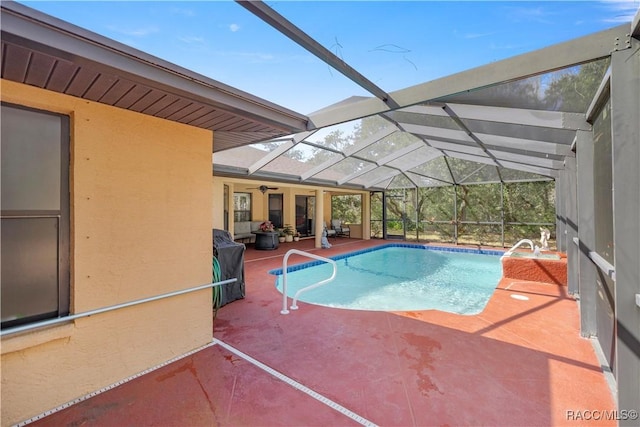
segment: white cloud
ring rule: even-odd
[[[610,9],[615,10],[620,10],[624,11],[633,10],[637,10],[640,5],[640,2],[637,0],[601,0],[601,2],[607,5]]]
[[[638,11],[640,7],[640,0],[601,0],[601,3],[605,5],[609,10],[616,14],[613,16],[605,18],[601,21],[609,23],[623,23],[630,22]]]
[[[239,31],[240,30],[240,26],[238,24],[232,23],[234,24],[230,24],[229,27],[230,31],[235,32]]]

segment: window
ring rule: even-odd
[[[283,194],[269,194],[268,202],[269,206],[269,219],[277,229],[283,227]]]
[[[65,315],[69,313],[69,119],[65,116],[10,105],[2,103],[1,152],[1,283],[0,288],[2,328]]]
[[[332,219],[339,219],[347,223],[354,223],[358,224],[361,223],[362,211],[361,213],[362,199],[361,195],[332,195],[331,200]]]
[[[224,230],[230,231],[229,230],[229,186],[225,184],[223,188],[224,199],[223,204],[223,218]]]
[[[251,221],[251,193],[234,192],[234,222]]]

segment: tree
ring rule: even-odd
[[[600,60],[567,69],[550,83],[545,92],[545,101],[546,107],[556,110],[571,112],[585,112],[592,100],[596,92],[609,65],[609,59],[604,60]]]

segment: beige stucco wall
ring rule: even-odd
[[[71,276],[72,311],[76,313],[208,283],[211,279],[212,186],[211,181],[211,132],[2,80],[2,101],[71,115]],[[1,424],[6,425],[21,421],[209,343],[212,337],[211,291],[207,290],[77,320],[70,324],[2,339]]]
[[[218,179],[212,178],[213,183],[212,187],[213,201],[212,203],[213,227],[211,228],[224,229],[224,185],[223,181]],[[228,205],[232,207],[232,204]]]

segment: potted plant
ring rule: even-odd
[[[299,241],[300,239],[300,233],[297,231],[296,231],[293,237],[294,242],[295,241]]]
[[[285,224],[283,231],[285,235],[285,241],[288,242],[292,242],[293,240],[294,235],[296,232],[294,228],[290,225],[289,224]]]
[[[284,229],[280,228],[276,230],[279,234],[279,242],[281,243],[285,242],[286,238],[286,233],[285,235]]]
[[[274,226],[272,222],[270,221],[263,221],[265,222],[261,223],[259,227],[260,231],[265,232],[273,232],[274,230]]]

